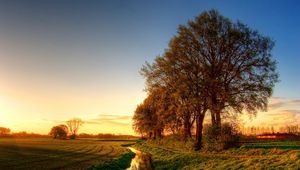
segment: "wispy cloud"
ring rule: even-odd
[[[54,120],[46,119],[42,119],[43,121],[55,123],[65,123],[65,121],[63,120]]]
[[[109,120],[113,121],[120,120],[128,120],[132,118],[131,116],[117,115],[110,115],[100,114],[97,116],[99,117],[94,120],[101,120],[99,119],[104,120]]]
[[[285,104],[287,102],[277,102],[275,103],[269,104],[269,109],[275,110],[274,109],[282,108]]]
[[[255,118],[254,117],[253,121],[248,121],[247,125],[262,126],[269,126],[280,127],[288,125],[296,125],[300,123],[300,110],[282,110],[274,113],[270,113],[260,114]]]
[[[99,125],[108,124],[115,125],[126,126],[131,123],[131,121],[132,117],[130,116],[120,115],[104,114],[100,114],[95,118],[82,120],[84,121],[84,124],[95,125]],[[57,120],[43,119],[41,120],[57,124],[62,124],[66,122],[66,120]]]
[[[293,125],[300,124],[300,99],[291,99],[279,97],[272,97],[269,104],[268,111],[266,112],[260,112],[254,117],[250,119],[249,116],[245,115],[242,116],[243,121],[245,126],[267,126],[280,127],[288,125]]]
[[[99,114],[97,118],[89,119],[84,122],[87,124],[102,124],[107,123],[117,125],[128,125],[131,121],[132,117],[131,116],[117,115],[111,115],[103,114]]]
[[[289,100],[288,103],[291,104],[300,104],[300,99],[292,99],[294,100]]]
[[[290,99],[278,97],[272,97],[269,104],[269,109],[272,110],[284,108],[288,108],[288,107],[300,105],[300,99]]]

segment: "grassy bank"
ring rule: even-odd
[[[188,150],[183,147],[185,144],[176,143],[171,145],[172,142],[158,141],[150,142],[143,142],[135,145],[134,147],[142,151],[150,153],[152,156],[152,158],[155,169],[201,169],[252,169],[300,169],[300,150],[292,149],[281,149],[273,148],[270,146],[266,149],[258,148],[247,148],[249,145],[238,148],[228,150],[219,152],[210,152],[206,151],[196,152],[190,149]],[[282,143],[281,147],[282,146],[289,143]],[[267,147],[267,144],[263,145]],[[185,145],[188,146],[189,144]]]
[[[135,154],[133,152],[129,151],[128,152],[123,154],[118,157],[111,160],[109,160],[101,164],[97,165],[90,166],[87,170],[106,170],[110,169],[117,170],[122,170],[126,169],[130,167],[131,160],[134,158]]]

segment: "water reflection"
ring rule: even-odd
[[[131,166],[126,170],[153,170],[151,156],[150,154],[144,153],[140,151],[130,147],[128,147],[130,150],[136,154],[134,158],[132,159],[131,164]]]

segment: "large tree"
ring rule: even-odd
[[[274,85],[277,81],[278,77],[276,70],[276,63],[272,56],[271,52],[274,42],[268,37],[263,36],[240,22],[234,22],[224,17],[214,10],[204,12],[186,25],[179,26],[177,35],[170,41],[169,46],[163,55],[156,58],[153,64],[146,64],[142,69],[142,74],[145,76],[148,90],[159,87],[167,89],[177,96],[176,100],[177,104],[181,108],[181,113],[187,118],[196,118],[196,150],[201,147],[203,120],[207,111],[210,111],[212,124],[217,127],[217,133],[221,131],[221,122],[222,114],[231,112],[236,113],[241,113],[245,111],[251,114],[255,114],[259,110],[266,110],[269,96],[270,98]]]
[[[240,113],[243,111],[253,114],[260,110],[266,110],[269,96],[270,98],[274,85],[278,80],[278,75],[276,71],[276,63],[272,56],[271,51],[275,43],[269,37],[263,36],[256,31],[251,29],[240,22],[235,23],[222,16],[217,11],[213,10],[208,12],[204,12],[193,21],[190,21],[187,26],[182,26],[177,39],[179,42],[176,51],[186,50],[194,52],[188,52],[189,55],[192,55],[200,60],[202,69],[199,73],[203,76],[204,88],[204,94],[207,99],[208,107],[211,113],[212,123],[221,128],[221,113],[233,111]]]
[[[158,56],[153,64],[146,63],[143,67],[141,71],[142,75],[146,78],[146,89],[149,95],[150,94],[158,89],[165,89],[161,92],[161,96],[167,96],[159,102],[167,104],[164,115],[168,115],[173,117],[172,121],[178,122],[179,124],[183,126],[181,129],[183,135],[183,139],[186,139],[191,136],[191,129],[194,122],[196,118],[195,109],[196,109],[195,104],[200,104],[200,102],[196,102],[195,98],[191,96],[195,93],[193,87],[190,86],[192,80],[189,79],[188,72],[183,71],[178,68],[179,62],[170,53],[166,52],[166,54],[162,57]],[[179,119],[180,123],[177,121]]]

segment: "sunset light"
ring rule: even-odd
[[[82,0],[0,0],[0,169],[135,169],[300,169],[300,39],[300,3],[295,0],[280,1],[258,0],[251,1],[191,0],[158,1],[118,0],[111,1],[95,0],[86,1]]]

